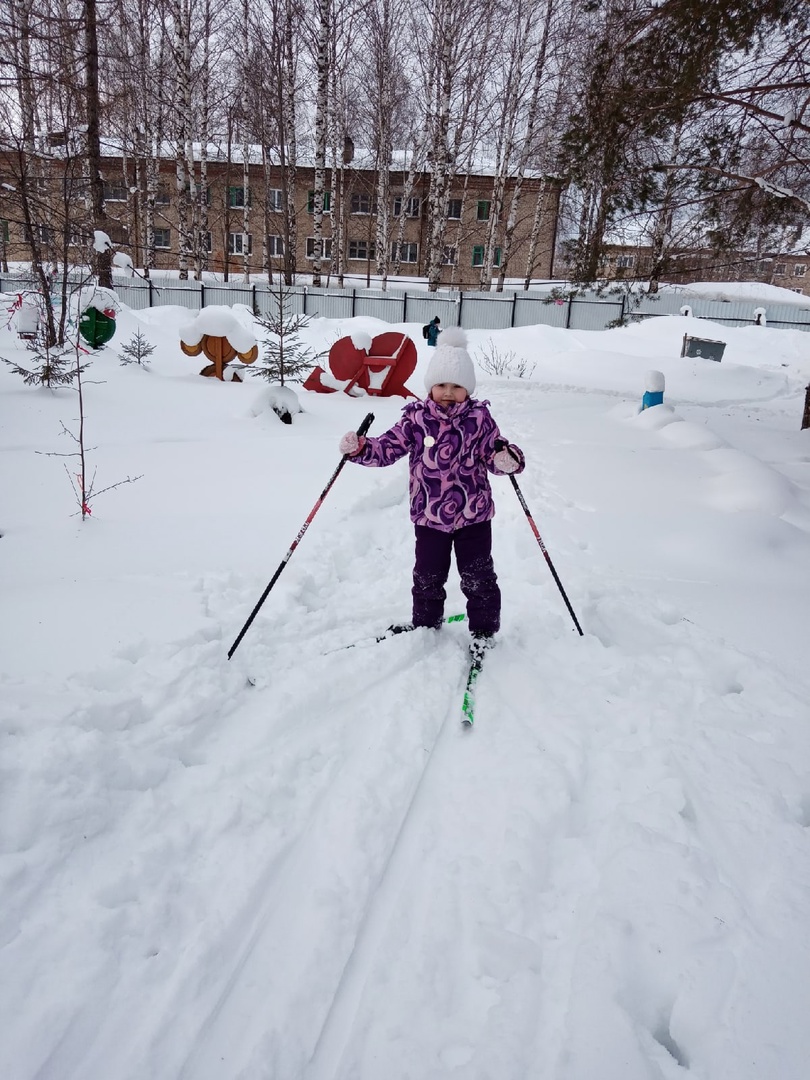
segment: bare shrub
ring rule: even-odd
[[[519,356],[512,350],[501,352],[493,342],[489,341],[486,345],[480,347],[476,355],[476,359],[480,367],[490,375],[505,376],[509,378],[530,378],[536,367],[536,363]]]

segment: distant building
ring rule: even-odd
[[[788,250],[757,254],[753,252],[719,252],[706,248],[677,248],[668,252],[666,265],[660,277],[662,281],[679,284],[701,281],[733,282],[746,281],[759,281],[789,289],[797,293],[810,296],[810,236],[806,246],[801,242]],[[605,281],[649,280],[652,267],[652,253],[649,245],[612,244],[606,247],[600,270]],[[556,265],[558,275],[565,276],[569,269],[559,257]]]
[[[196,185],[193,196],[167,147],[166,156],[149,162],[113,152],[108,144],[102,167],[107,235],[138,266],[177,270],[183,251],[192,277],[196,268],[235,275],[283,272],[286,255],[298,274],[310,274],[316,252],[313,222],[315,169],[299,165],[294,172],[293,215],[285,186],[290,175],[255,147],[245,178],[243,164],[211,147],[206,152],[204,192],[199,186],[200,154],[195,152]],[[93,225],[82,152],[69,153],[68,140],[50,135],[34,163],[22,169],[20,154],[0,153],[0,256],[8,261],[31,261],[31,228],[45,258],[57,262],[78,258],[92,242]],[[341,169],[328,170],[324,201],[322,277],[334,280],[341,251],[344,275],[377,277],[377,174],[347,142]],[[454,174],[446,201],[441,284],[471,289],[480,284],[492,203],[493,175],[483,168],[471,174]],[[405,162],[389,170],[389,277],[393,277],[397,253],[401,277],[427,276],[429,172],[418,173],[409,188]],[[561,185],[558,179],[523,177],[518,219],[507,274],[520,280],[526,276],[529,242],[539,196],[543,203],[530,277],[546,280],[551,274]],[[496,231],[491,270],[495,278],[502,259],[503,220]],[[27,179],[31,225],[21,207],[20,177],[24,171]],[[505,219],[515,182],[507,181],[504,202]],[[295,258],[286,251],[292,244]]]

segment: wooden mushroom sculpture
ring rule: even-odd
[[[203,353],[210,363],[199,372],[202,376],[215,378],[225,382],[224,375],[227,364],[238,357],[244,364],[252,364],[258,358],[258,347],[254,334],[233,312],[231,308],[223,306],[212,306],[202,309],[193,321],[181,328],[181,349],[186,355],[193,356]],[[235,372],[231,381],[242,382]]]

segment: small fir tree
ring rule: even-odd
[[[149,358],[155,349],[139,328],[133,337],[121,348],[120,362],[123,366],[134,364],[144,367],[149,367]]]
[[[251,368],[251,374],[283,386],[288,382],[300,382],[311,369],[321,354],[315,352],[300,341],[299,332],[311,322],[312,317],[292,312],[293,290],[279,282],[270,292],[276,302],[276,313],[258,319],[265,332],[262,338],[264,347],[262,362]]]
[[[4,357],[0,358],[13,372],[23,378],[26,385],[44,386],[50,389],[70,385],[78,378],[88,365],[79,363],[73,347],[68,343],[61,345],[53,345],[49,343],[49,335],[43,330],[37,334],[37,338],[26,346],[32,357],[30,368],[9,360]]]

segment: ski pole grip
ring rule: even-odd
[[[506,449],[510,455],[516,462],[519,462],[519,458],[512,452],[507,442],[500,439],[496,439],[494,444],[496,453]]]
[[[365,436],[372,424],[375,418],[373,413],[368,413],[355,433],[360,437]]]

